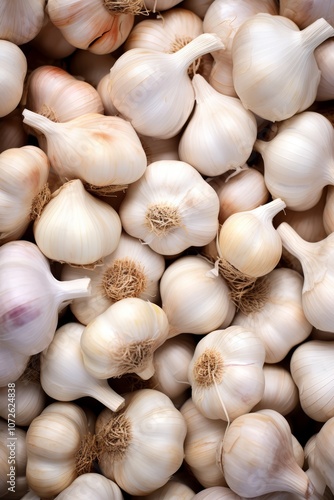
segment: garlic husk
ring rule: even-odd
[[[333,466],[333,456],[332,451],[334,439],[334,417],[331,417],[325,422],[315,437],[314,450],[313,466],[321,475],[330,489],[332,494],[334,495]]]
[[[92,85],[93,87],[97,88],[98,84],[103,77],[108,74],[116,59],[115,56],[109,53],[101,55],[97,54],[81,49],[76,49],[74,53],[71,55],[69,63],[69,72],[77,78],[82,79]]]
[[[325,422],[334,416],[334,413],[332,381],[334,374],[331,361],[333,356],[334,348],[334,341],[310,340],[296,348],[291,358],[290,365],[290,371],[295,383],[298,386],[300,403],[303,410],[309,417],[318,422]]]
[[[114,251],[119,243],[122,228],[118,213],[108,204],[96,198],[87,191],[79,178],[65,183],[53,193],[50,201],[44,208],[39,218],[35,220],[33,227],[34,236],[36,243],[45,256],[52,260],[74,265],[94,267],[100,260]]]
[[[15,383],[15,398],[16,402],[15,407],[15,421],[17,426],[29,426],[32,420],[42,412],[46,404],[46,396],[39,382],[31,382],[18,379]],[[8,386],[4,387],[0,387],[0,417],[7,419],[8,413]]]
[[[327,235],[328,235],[333,232],[334,232],[334,185],[331,185],[327,187],[326,199],[325,200],[325,205],[323,209],[323,225]]]
[[[302,30],[292,21],[286,17],[264,13],[258,13],[245,21],[238,30],[233,39],[232,51],[233,73],[233,81],[236,92],[246,109],[249,109],[259,116],[270,121],[282,121],[310,107],[315,100],[320,77],[320,73],[313,51],[323,42],[334,35],[334,28],[323,18],[318,19]],[[308,86],[303,85],[304,81],[308,81]]]
[[[297,271],[284,267],[278,267],[266,275],[263,296],[258,296],[254,292],[254,298],[252,302],[252,292],[249,293],[248,301],[248,311],[238,311],[234,317],[232,324],[241,326],[256,332],[263,342],[266,353],[265,359],[266,363],[277,363],[283,360],[292,348],[307,339],[311,332],[313,327],[306,317],[303,307],[302,300],[303,277]]]
[[[334,133],[332,124],[326,117],[315,111],[304,111],[282,122],[275,137],[270,141],[257,140],[254,146],[255,150],[261,154],[264,162],[264,177],[266,185],[271,194],[275,198],[281,198],[285,201],[287,208],[297,211],[305,211],[315,206],[321,198],[324,187],[334,183],[334,162],[333,147]]]
[[[47,4],[44,11],[44,18],[42,27],[36,36],[30,41],[30,45],[38,50],[40,54],[57,60],[65,58],[71,55],[77,49],[67,41],[63,36],[61,32],[51,21],[47,12]]]
[[[4,0],[0,6],[0,39],[4,40],[8,40],[19,46],[24,44],[34,39],[42,27],[44,18],[44,12],[46,0],[28,0],[12,2],[11,0]]]
[[[208,418],[230,421],[245,413],[249,412],[263,397],[265,382],[263,370],[265,351],[262,341],[255,333],[242,327],[236,326],[230,326],[225,329],[212,331],[203,337],[198,343],[188,369],[188,379],[191,385],[193,402],[202,414]]]
[[[146,495],[163,486],[180,467],[183,461],[184,453],[183,445],[187,430],[186,423],[180,411],[175,408],[169,397],[159,391],[151,389],[141,389],[125,395],[125,406],[121,411],[114,414],[109,409],[104,409],[98,416],[95,429],[98,442],[101,441],[101,450],[98,460],[99,466],[104,476],[115,481],[123,490],[131,495]]]
[[[1,74],[0,87],[1,91],[0,108],[0,117],[3,117],[14,111],[20,102],[23,94],[24,85],[24,81],[26,77],[28,66],[27,60],[25,55],[21,48],[16,43],[2,39],[0,41],[0,58]]]
[[[77,297],[90,295],[90,280],[86,278],[64,282],[58,280],[51,274],[49,262],[36,245],[28,241],[19,240],[4,244],[0,249],[0,272],[1,278],[0,293],[1,341],[4,348],[10,349],[26,356],[32,355],[40,352],[49,345],[55,332],[58,320],[58,312],[65,306],[67,301]]]
[[[140,239],[158,253],[164,255],[175,255],[185,250],[191,246],[202,246],[212,240],[217,233],[219,204],[218,197],[214,190],[201,176],[193,166],[185,162],[174,160],[161,160],[149,164],[144,174],[139,180],[128,187],[125,197],[120,207],[119,212],[124,230],[132,236]]]
[[[120,396],[109,386],[107,381],[97,379],[88,373],[84,365],[80,342],[85,327],[79,323],[69,322],[57,329],[52,341],[46,349],[41,353],[41,385],[46,393],[55,400],[62,401],[72,401],[87,396],[94,398],[113,411],[119,410],[124,405],[124,398]]]
[[[130,123],[119,117],[106,116],[96,113],[85,114],[63,123],[57,123],[44,116],[24,108],[22,121],[44,135],[46,139],[46,152],[53,168],[63,181],[75,179],[79,179],[86,184],[98,187],[106,187],[116,185],[125,185],[135,182],[144,174],[147,164],[146,155],[139,138]]]
[[[162,307],[166,314],[170,325],[169,338],[182,333],[189,333],[202,335],[208,333],[217,328],[229,326],[235,313],[235,307],[229,296],[229,288],[223,277],[216,273],[213,265],[201,256],[197,255],[187,255],[176,259],[165,270],[160,281],[160,290]]]
[[[93,472],[90,472],[77,477],[72,483],[55,497],[55,500],[89,500],[96,497],[100,500],[123,500],[123,495],[121,490],[115,482],[108,479],[101,474]]]
[[[315,51],[315,57],[319,68],[321,73],[320,81],[317,90],[316,101],[325,101],[329,100],[334,99],[334,79],[331,70],[333,66],[334,58],[334,42],[332,37],[321,44]],[[333,17],[333,25],[334,23],[334,15]]]
[[[201,485],[206,488],[216,486],[226,486],[226,483],[223,472],[218,466],[216,462],[216,452],[217,444],[222,440],[227,427],[227,422],[220,419],[215,420],[209,419],[202,414],[196,406],[191,397],[185,401],[180,410],[187,424],[187,433],[184,445],[185,456],[184,457],[185,463],[189,466],[192,473]]]
[[[304,313],[307,319],[314,327],[324,331],[334,332],[333,319],[332,297],[330,291],[332,290],[334,275],[333,271],[334,245],[334,233],[332,233],[322,240],[317,242],[309,242],[300,237],[296,231],[287,223],[283,222],[278,226],[277,231],[281,238],[283,246],[300,261],[303,272],[302,302]]]
[[[15,422],[15,402],[13,407],[8,399],[7,403],[8,409],[5,419],[0,419],[0,494],[2,499],[21,499],[23,494],[25,494],[28,488],[26,477],[27,451],[26,442],[26,431],[18,427],[13,427],[11,422]],[[6,387],[7,392],[7,396],[10,400],[11,396],[10,389]]]
[[[178,148],[180,137],[179,135],[173,137],[168,139],[158,139],[141,135],[139,137],[147,157],[148,164],[158,161],[163,160],[180,160],[178,152]]]
[[[28,145],[28,135],[25,130],[22,121],[22,117],[20,109],[16,108],[13,112],[0,119],[0,153],[8,149],[17,148]]]
[[[241,500],[241,497],[232,491],[230,488],[222,486],[212,486],[214,487],[209,487],[202,490],[195,495],[194,494],[193,500]]]
[[[181,160],[194,166],[202,175],[211,176],[218,176],[230,170],[239,170],[245,163],[251,154],[257,135],[257,123],[253,113],[245,109],[240,100],[234,97],[224,95],[215,90],[200,74],[196,74],[192,80],[195,93],[196,106],[181,136],[179,146],[179,155]]]
[[[135,373],[145,380],[151,377],[154,373],[153,356],[155,350],[167,339],[169,327],[167,316],[160,306],[139,298],[124,298],[110,306],[87,325],[82,333],[81,342],[84,364],[88,372],[96,378],[103,379],[120,376],[127,373]]]
[[[195,103],[194,91],[187,70],[190,64],[201,56],[224,47],[217,35],[202,33],[176,52],[171,54],[167,54],[152,50],[137,48],[126,51],[118,58],[110,71],[110,97],[113,104],[121,115],[131,123],[137,132],[143,135],[165,139],[172,137],[178,134],[189,117]]]
[[[334,22],[334,17],[333,10],[334,4],[333,0],[320,0],[316,1],[312,0],[308,3],[307,9],[303,8],[305,7],[303,0],[280,0],[279,11],[280,15],[284,16],[290,19],[298,25],[302,29],[308,26],[320,18],[325,18],[332,26]]]
[[[130,14],[114,12],[108,8],[108,2],[104,2],[100,0],[83,0],[79,3],[75,0],[68,2],[64,0],[48,0],[48,14],[52,22],[61,32],[66,40],[72,45],[77,48],[87,50],[96,54],[107,54],[114,51],[123,44],[132,29],[134,22],[134,16]]]
[[[158,303],[160,298],[159,287],[159,281],[165,269],[165,259],[147,246],[142,244],[139,239],[131,237],[123,231],[118,245],[115,251],[104,258],[103,263],[92,270],[64,265],[61,272],[61,280],[77,279],[85,276],[91,279],[91,295],[86,298],[72,300],[70,305],[71,311],[79,322],[86,325],[109,307],[113,303],[128,297],[136,297]]]
[[[292,435],[287,419],[274,410],[267,409],[242,415],[233,421],[224,434],[224,438],[218,453],[218,460],[224,470],[225,478],[230,488],[236,493],[243,497],[250,498],[273,492],[287,492],[298,494],[303,498],[312,498],[314,488],[308,477],[298,464],[294,456],[292,442]]]

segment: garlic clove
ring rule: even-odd
[[[317,47],[314,53],[316,58],[317,64],[321,72],[320,82],[318,86],[317,91],[316,101],[326,101],[330,100],[334,98],[334,81],[330,67],[331,68],[333,64],[334,52],[334,43],[332,38],[330,38]]]
[[[308,7],[308,9],[303,9],[303,0],[280,0],[279,14],[290,19],[298,25],[302,29],[308,26],[319,18],[324,18],[331,24],[333,24],[334,20],[333,10],[334,4],[333,0],[326,1],[322,0],[316,2],[312,1]]]

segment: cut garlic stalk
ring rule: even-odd
[[[26,57],[21,48],[16,44],[8,40],[0,39],[0,64],[1,70],[0,91],[0,117],[4,117],[13,111],[18,105],[23,95],[24,81],[26,77],[28,65]]]

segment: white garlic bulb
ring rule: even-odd
[[[101,474],[90,472],[77,477],[74,481],[55,497],[55,500],[90,500],[93,498],[98,498],[98,500],[123,500],[123,495],[121,490],[115,482],[108,479]]]
[[[245,163],[251,154],[257,135],[257,122],[252,112],[246,110],[239,99],[219,93],[199,73],[192,78],[196,102],[194,110],[182,134],[179,145],[179,156],[181,160],[194,166],[202,175],[213,176],[221,175],[229,170],[239,170]]]
[[[168,500],[172,499],[185,500],[193,500],[195,493],[188,485],[176,479],[172,476],[170,480],[163,486],[155,490],[149,494],[144,497],[148,500]],[[137,496],[135,495],[130,498],[133,500],[142,500],[142,496]]]
[[[158,253],[165,255],[175,255],[185,250],[191,246],[202,246],[211,241],[217,234],[219,205],[217,194],[193,166],[185,162],[174,160],[161,160],[149,164],[143,176],[136,182],[131,184],[128,188],[124,199],[120,206],[119,213],[124,230],[132,236],[140,239]]]
[[[178,134],[189,117],[195,103],[194,92],[190,78],[187,72],[189,65],[199,57],[215,50],[223,48],[223,44],[215,34],[202,33],[176,52],[171,54],[147,49],[135,48],[124,52],[116,61],[110,71],[110,97],[113,104],[121,115],[129,121],[138,133],[157,138],[169,138]]]
[[[50,160],[51,165],[63,182],[74,179],[79,179],[83,182],[95,187],[106,187],[116,185],[126,185],[139,179],[145,171],[147,164],[146,155],[139,138],[130,123],[119,117],[113,116],[106,116],[96,113],[91,113],[82,115],[66,122],[54,122],[46,117],[25,108],[23,112],[23,122],[44,135],[46,139],[46,152]]]
[[[259,116],[270,121],[282,121],[308,108],[315,100],[320,77],[320,73],[313,51],[324,41],[334,35],[334,28],[323,18],[318,19],[302,30],[292,21],[286,17],[264,13],[258,13],[245,21],[240,27],[234,37],[232,47],[233,81],[235,90],[246,109],[249,109]],[[304,85],[305,80],[308,84]]]
[[[0,39],[0,65],[1,69],[0,90],[0,117],[4,117],[13,111],[18,106],[23,94],[24,82],[27,72],[28,64],[25,54],[19,46],[11,41]]]
[[[94,266],[102,259],[114,251],[118,245],[122,229],[119,215],[111,206],[95,197],[85,190],[83,183],[79,178],[65,183],[57,190],[53,192],[50,200],[43,210],[39,218],[35,220],[33,227],[34,236],[36,243],[45,256],[56,261],[82,266]]]
[[[0,7],[0,39],[4,40],[8,40],[19,46],[24,44],[34,39],[42,27],[44,19],[44,11],[46,3],[46,0],[18,0],[14,1],[8,0],[2,0]]]
[[[46,395],[39,382],[18,379],[15,383],[15,421],[17,426],[29,426],[32,420],[42,412],[46,404]],[[0,388],[0,416],[6,420],[8,416],[8,387],[6,386]]]
[[[229,326],[235,313],[235,307],[229,296],[229,289],[223,277],[215,272],[213,265],[205,259],[198,255],[187,255],[176,259],[165,269],[160,282],[160,290],[162,307],[166,314],[170,325],[169,337],[182,333],[205,334],[217,328]]]
[[[99,401],[105,406],[114,411],[119,410],[123,405],[124,399],[115,392],[108,384],[106,380],[101,380],[97,379],[88,373],[84,365],[80,342],[85,327],[79,323],[69,322],[62,326],[56,331],[53,339],[49,345],[41,354],[41,370],[40,377],[41,385],[46,393],[55,400],[62,401],[71,401],[85,396],[89,396]]]
[[[127,373],[135,373],[145,380],[149,378],[154,374],[153,355],[154,351],[167,339],[169,326],[166,314],[159,306],[139,298],[124,298],[114,303],[89,323],[83,331],[81,339],[81,347],[84,364],[88,372],[97,378],[104,379],[120,376]]]
[[[184,451],[183,445],[187,430],[186,423],[181,413],[175,407],[169,398],[161,392],[151,389],[141,389],[125,395],[125,407],[119,412],[113,413],[108,409],[104,409],[98,416],[95,428],[98,443],[101,442],[101,451],[99,455],[98,462],[104,476],[116,482],[123,490],[131,495],[146,495],[163,486],[180,467],[183,461]]]

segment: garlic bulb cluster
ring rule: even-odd
[[[217,195],[211,186],[207,183],[193,166],[185,162],[174,160],[161,160],[149,164],[141,178],[136,182],[131,184],[119,209],[119,213],[124,230],[132,236],[138,238],[147,244],[156,252],[165,255],[173,255],[181,252],[192,246],[202,246],[208,243],[215,237],[218,227],[218,220],[219,204]],[[187,190],[183,189],[186,184]]]
[[[302,30],[292,21],[286,17],[261,12],[247,19],[239,28],[233,39],[232,51],[233,77],[234,89],[245,107],[264,119],[275,122],[284,120],[299,112],[306,110],[315,100],[320,77],[320,73],[313,51],[323,42],[334,35],[334,29],[325,19],[320,18]],[[307,81],[307,85],[302,84]]]
[[[13,111],[18,105],[22,97],[24,88],[24,83],[27,73],[28,65],[26,57],[21,48],[16,43],[4,39],[0,39],[0,64],[1,68],[0,91],[0,117],[4,117]]]
[[[4,0],[0,6],[0,40],[8,40],[19,46],[28,42],[35,38],[42,27],[44,19],[44,11],[46,3],[46,0],[21,0],[14,2],[10,0]]]
[[[55,497],[55,500],[90,500],[96,496],[99,500],[123,500],[123,495],[121,490],[115,482],[108,479],[101,474],[90,472],[77,477],[73,482]]]

